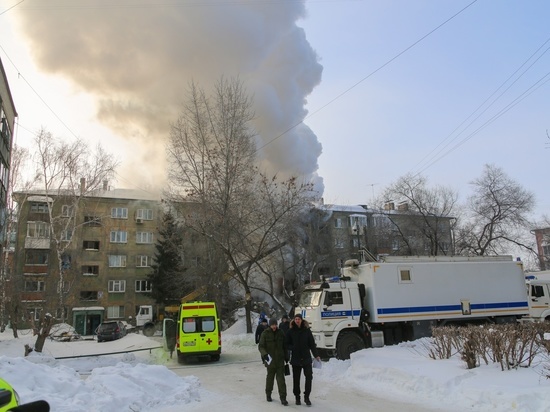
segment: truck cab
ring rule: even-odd
[[[358,283],[343,277],[333,277],[320,282],[311,283],[305,286],[295,311],[302,314],[309,324],[319,350],[326,356],[336,356],[340,359],[348,359],[352,352],[365,348],[367,344],[366,326],[364,322],[367,315],[361,303],[361,296],[364,296],[364,289]]]
[[[550,280],[534,279],[527,282],[529,310],[529,317],[533,320],[541,321],[548,320],[550,321]]]

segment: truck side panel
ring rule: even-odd
[[[366,264],[355,268],[345,268],[344,275],[365,284],[367,289],[366,307],[370,314],[369,322],[374,323],[408,321],[432,319],[465,319],[500,316],[520,316],[527,315],[529,311],[524,277],[521,265],[513,261],[469,262],[451,262],[377,263]]]

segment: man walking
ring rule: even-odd
[[[285,336],[289,329],[290,321],[288,315],[284,314],[281,319],[281,321],[279,325],[279,329],[281,329],[285,334]]]
[[[267,369],[266,385],[265,389],[267,402],[272,402],[271,395],[276,377],[279,395],[281,402],[284,406],[288,406],[286,385],[284,371],[284,365],[288,360],[288,353],[285,336],[284,332],[277,328],[277,319],[270,319],[269,323],[269,327],[262,332],[258,346],[263,362]]]
[[[312,388],[313,371],[312,364],[312,358],[311,353],[318,360],[320,360],[317,350],[313,335],[310,329],[307,321],[303,319],[301,314],[295,314],[293,319],[290,323],[289,331],[286,333],[288,348],[291,352],[291,358],[290,362],[292,366],[293,382],[293,392],[296,398],[296,405],[301,405],[300,391],[300,380],[302,369],[305,377],[304,401],[306,405],[311,406],[310,395]]]

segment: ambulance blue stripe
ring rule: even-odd
[[[462,311],[461,305],[437,305],[435,306],[407,307],[389,308],[380,308],[376,311],[379,315],[398,314],[415,314],[450,311]],[[525,301],[519,301],[517,302],[484,303],[470,305],[472,310],[502,309],[517,308],[528,308],[528,303]]]

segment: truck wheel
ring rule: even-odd
[[[363,340],[356,333],[350,332],[343,332],[338,338],[336,350],[337,358],[341,360],[346,360],[350,358],[351,353],[361,350],[365,348],[365,344]]]
[[[155,331],[155,326],[153,325],[145,325],[143,328],[143,334],[148,337],[152,337],[154,335]]]

